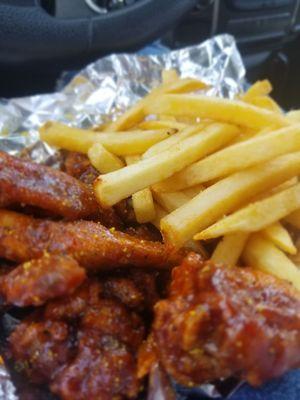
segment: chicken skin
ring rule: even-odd
[[[158,302],[155,308],[155,320],[153,328],[153,334],[159,360],[170,375],[182,385],[192,386],[232,376],[244,379],[254,386],[258,386],[268,380],[280,376],[290,369],[300,367],[300,293],[283,281],[250,268],[225,267],[221,265],[215,265],[211,262],[203,262],[198,255],[191,253],[180,266],[173,270],[173,277],[169,298]]]

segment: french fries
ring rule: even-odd
[[[263,235],[273,242],[275,245],[285,252],[289,254],[294,255],[297,253],[297,249],[293,242],[291,237],[288,231],[283,227],[281,223],[277,222],[266,228],[262,231]]]
[[[185,204],[190,199],[187,195],[182,192],[175,192],[165,193],[155,192],[154,190],[153,195],[157,203],[169,212],[171,212]]]
[[[247,101],[247,102],[251,104],[259,107],[264,108],[273,112],[277,113],[282,114],[282,110],[274,100],[268,96],[256,96],[258,97],[254,97]]]
[[[285,126],[289,124],[283,115],[251,105],[239,100],[232,100],[201,95],[175,95],[162,95],[154,102],[147,104],[146,111],[149,114],[156,114],[163,113],[175,116],[175,117],[183,115],[190,117],[197,117],[211,119],[218,121],[256,129],[260,129],[273,125],[280,127]]]
[[[228,175],[234,172],[271,159],[284,154],[300,150],[300,124],[280,129],[269,133],[266,135],[255,137],[246,141],[230,146],[211,155],[191,165],[168,180],[160,183],[158,190],[165,191],[169,191],[170,184],[174,190],[179,190],[218,178]],[[170,138],[165,140],[174,140],[175,135]],[[164,141],[152,146],[160,146]]]
[[[260,96],[266,96],[270,94],[273,88],[269,80],[262,80],[262,81],[258,81],[253,84],[241,97],[242,100],[247,101],[248,101],[255,97]]]
[[[119,169],[123,167],[124,165],[123,161],[119,158],[105,149],[101,143],[95,143],[88,151],[88,156],[91,163],[98,171],[102,174],[108,173]]]
[[[235,234],[230,234],[223,237],[218,244],[215,249],[212,255],[211,260],[216,263],[226,264],[233,266],[237,264],[240,257],[248,239],[249,234],[245,233],[233,233]]]
[[[252,203],[232,214],[220,220],[216,223],[205,230],[196,235],[196,240],[205,240],[229,234],[235,232],[253,232],[262,230],[292,213],[294,211],[300,208],[300,183],[274,195],[257,202]]]
[[[78,151],[88,155],[92,164],[102,174],[94,183],[95,194],[102,208],[109,207],[130,196],[137,221],[141,223],[150,222],[160,230],[166,243],[176,247],[183,247],[211,258],[213,262],[231,265],[242,263],[289,281],[300,290],[300,272],[287,255],[298,260],[299,254],[293,241],[295,230],[290,234],[290,225],[300,230],[300,185],[298,177],[300,173],[300,109],[285,113],[270,96],[272,86],[268,80],[258,81],[234,100],[190,93],[208,88],[201,80],[179,77],[177,72],[171,69],[162,72],[162,84],[113,122],[104,124],[99,132],[72,128],[55,122],[49,122],[40,129],[40,138],[51,145],[71,151]],[[205,240],[222,237],[212,254],[207,254]]]
[[[269,240],[265,238],[262,234],[257,233],[250,236],[243,252],[242,257],[246,265],[256,268],[268,274],[274,275],[280,279],[286,280],[293,284],[300,291],[300,271],[292,261],[279,249]]]
[[[207,126],[207,124],[201,123],[201,124],[189,126],[181,131],[158,143],[157,143],[148,149],[143,155],[143,159],[146,159],[152,157],[169,149],[170,147],[175,145],[185,139],[197,133],[198,134],[203,129]]]
[[[150,222],[156,218],[156,211],[151,191],[148,187],[132,195],[132,204],[135,214],[137,222],[141,223],[145,223]],[[140,156],[126,156],[125,159],[128,166],[134,164],[140,160]]]
[[[186,128],[189,126],[186,124],[175,121],[165,120],[148,120],[150,121],[145,121],[139,124],[139,129],[149,130],[162,129],[172,129],[181,130]]]
[[[150,104],[155,103],[159,96],[165,93],[184,93],[191,92],[206,88],[207,86],[204,82],[194,79],[185,78],[185,79],[176,80],[164,85],[164,84],[159,87],[155,89],[147,96],[141,100],[116,120],[116,121],[109,124],[106,130],[111,131],[120,131],[129,129],[139,123],[144,119],[145,115],[145,109],[149,103]]]
[[[175,146],[157,155],[121,169],[99,177],[94,184],[94,188],[97,199],[103,207],[109,207],[126,198],[136,192],[152,185],[170,176],[188,165],[221,147],[238,134],[238,129],[230,125],[216,123],[209,126],[202,131],[201,135],[194,135],[180,142]]]
[[[165,240],[179,247],[197,233],[205,229],[227,213],[234,211],[253,197],[260,192],[279,184],[296,175],[300,172],[300,152],[285,155],[271,161],[234,174],[220,181],[206,189],[187,203],[164,218],[161,222],[161,227]],[[193,239],[198,239],[198,235]]]
[[[135,154],[140,154],[144,152],[150,147],[156,143],[168,137],[173,133],[171,129],[147,131],[136,131],[112,133],[104,133],[80,129],[67,126],[57,122],[53,122],[49,121],[40,128],[40,135],[41,139],[50,145],[59,148],[76,152],[87,153],[94,143],[101,143],[106,149],[114,154],[119,156]]]

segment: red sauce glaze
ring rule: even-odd
[[[155,307],[155,319],[153,331],[160,361],[172,377],[184,385],[191,386],[230,376],[237,376],[256,386],[272,378],[280,376],[288,370],[300,366],[300,293],[286,283],[271,276],[249,268],[226,267],[209,262],[205,263],[195,254],[190,254],[179,267],[173,270],[173,279],[169,298],[158,303]]]
[[[81,182],[65,173],[52,168],[11,156],[4,152],[0,152],[0,207],[18,204],[23,204],[38,207],[51,212],[56,215],[71,219],[75,219],[82,218],[97,214],[100,208],[91,190]]]
[[[1,292],[7,304],[21,307],[28,306],[38,306],[43,304],[47,301],[51,299],[72,293],[86,278],[85,270],[79,266],[77,262],[72,258],[68,256],[62,256],[45,254],[42,258],[26,262],[15,269],[3,277],[0,281]]]

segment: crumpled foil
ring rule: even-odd
[[[74,126],[86,128],[104,123],[109,120],[114,119],[161,82],[161,70],[173,68],[177,70],[181,77],[194,77],[199,78],[211,86],[207,95],[216,95],[232,98],[243,89],[245,70],[242,60],[232,36],[228,35],[219,35],[199,45],[159,55],[146,56],[122,54],[103,58],[91,64],[75,76],[73,80],[60,91],[55,93],[7,100],[0,100],[0,150],[13,154],[19,154],[25,150],[34,161],[54,165],[59,157],[59,153],[39,140],[38,128],[45,122],[49,120],[56,120]],[[0,365],[0,377],[8,377],[0,380],[0,399],[17,399],[9,380],[7,373]],[[234,387],[223,391],[215,385],[205,385],[197,389],[200,397],[215,398],[222,395],[228,396]],[[178,390],[178,398],[187,399],[189,395],[185,390]]]

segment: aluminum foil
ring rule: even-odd
[[[159,55],[147,56],[122,54],[109,56],[92,63],[79,73],[63,90],[55,93],[0,101],[0,149],[15,155],[25,149],[30,151],[30,156],[34,161],[52,163],[55,151],[39,140],[38,129],[45,121],[55,120],[79,127],[86,128],[103,123],[110,119],[114,119],[139,99],[160,83],[162,70],[173,68],[177,70],[182,77],[195,77],[201,79],[212,87],[207,94],[228,97],[234,97],[241,89],[244,83],[245,69],[233,37],[229,35],[219,35],[199,45]]]
[[[8,100],[0,100],[0,149],[14,155],[26,151],[34,161],[54,165],[59,157],[58,152],[39,140],[38,128],[45,122],[49,120],[55,120],[75,126],[85,128],[95,126],[115,118],[160,83],[162,69],[176,69],[181,77],[194,77],[199,78],[211,86],[208,95],[217,95],[231,98],[241,91],[244,85],[245,69],[233,37],[229,35],[220,35],[204,42],[200,45],[158,55],[147,56],[122,54],[109,56],[92,63],[76,75],[73,80],[60,91],[55,93]],[[217,385],[206,385],[198,389],[199,399],[204,395],[211,398],[230,394],[234,387],[223,391]],[[0,379],[0,399],[16,399],[11,381]],[[183,390],[178,390],[178,398],[187,400],[188,394]],[[8,377],[7,372],[0,366],[0,377]],[[158,389],[159,395],[154,396],[153,400],[165,400]]]

